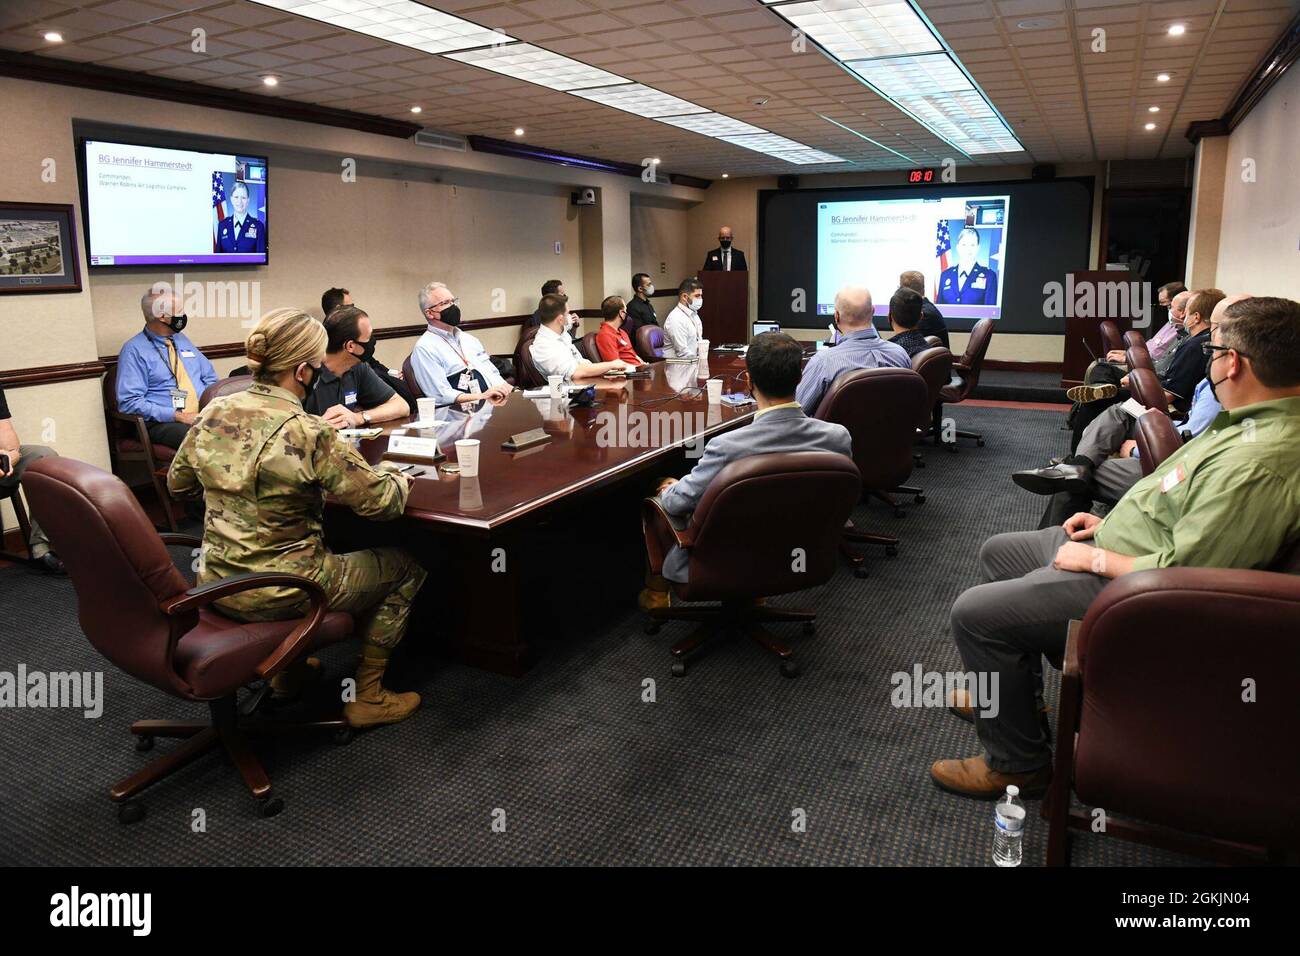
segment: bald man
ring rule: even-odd
[[[733,232],[730,226],[721,226],[718,237],[719,247],[709,252],[702,271],[747,271],[747,265],[745,255],[741,250],[733,248]]]
[[[795,397],[806,414],[815,415],[820,402],[835,379],[842,374],[866,368],[885,367],[911,368],[911,360],[905,348],[881,338],[873,325],[874,305],[870,291],[864,287],[846,287],[835,296],[834,324],[842,337],[836,346],[816,352],[805,368]]]

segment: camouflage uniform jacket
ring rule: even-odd
[[[339,560],[327,550],[321,533],[325,491],[363,517],[389,521],[403,514],[409,491],[406,479],[384,467],[374,468],[325,421],[304,411],[297,397],[275,385],[255,384],[246,391],[215,400],[202,411],[177,452],[168,473],[168,489],[180,498],[204,494],[206,507],[202,554],[197,581],[201,584],[247,572],[283,572],[300,574],[319,582],[328,591],[339,570]],[[266,588],[245,592],[217,602],[219,606],[234,613],[292,607],[303,600],[301,592],[286,588]]]

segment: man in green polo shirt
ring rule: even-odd
[[[1060,527],[998,535],[986,541],[979,556],[982,583],[962,593],[951,610],[951,629],[967,670],[989,677],[980,681],[997,699],[971,701],[984,755],[934,762],[930,775],[938,787],[967,796],[994,800],[1011,783],[1028,796],[1042,795],[1050,775],[1051,752],[1042,715],[1040,654],[1057,661],[1063,656],[1069,620],[1081,618],[1109,579],[1144,569],[1184,566],[1264,569],[1300,537],[1300,303],[1280,298],[1244,298],[1225,309],[1206,346],[1206,373],[1224,410],[1207,429],[1131,488],[1104,519],[1080,512]]]

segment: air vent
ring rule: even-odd
[[[415,134],[413,139],[416,144],[425,147],[460,152],[466,152],[468,148],[467,140],[462,137],[426,129],[422,129]]]
[[[1185,188],[1190,186],[1190,163],[1185,160],[1121,160],[1108,163],[1108,188]]]

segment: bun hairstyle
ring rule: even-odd
[[[266,383],[274,382],[283,372],[291,370],[303,363],[316,364],[322,361],[326,352],[327,334],[322,323],[298,309],[280,308],[266,313],[246,339],[245,346],[249,369],[256,380]]]

